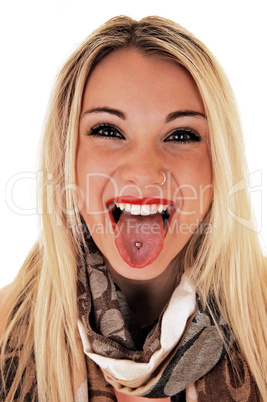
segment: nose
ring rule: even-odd
[[[143,146],[141,146],[139,150],[135,150],[131,155],[128,154],[124,164],[121,170],[121,178],[125,184],[134,184],[142,188],[143,188],[149,185],[163,185],[166,180],[166,176],[165,171],[163,164],[163,159],[159,152],[151,147],[148,149]]]

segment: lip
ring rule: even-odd
[[[109,216],[113,230],[115,230],[116,226],[116,223],[110,206],[111,206],[112,203],[127,203],[135,205],[148,205],[157,204],[173,206],[174,207],[169,215],[167,224],[166,225],[164,229],[165,233],[165,237],[166,236],[176,209],[175,204],[172,200],[170,200],[163,198],[159,198],[149,197],[139,198],[131,196],[122,196],[120,197],[115,197],[111,199],[108,200],[106,204]]]
[[[108,209],[109,206],[112,202],[117,203],[127,203],[135,205],[150,205],[154,204],[171,205],[175,205],[173,201],[168,199],[160,198],[149,197],[139,198],[131,196],[122,196],[120,197],[116,197],[109,200],[108,200],[106,204]]]

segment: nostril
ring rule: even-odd
[[[167,178],[167,174],[165,170],[162,165],[162,159],[156,159],[152,160],[152,157],[147,158],[143,155],[139,157],[137,155],[134,160],[130,159],[121,167],[120,172],[121,177],[124,182],[132,185],[136,185],[141,188],[150,185],[162,185],[166,182]]]

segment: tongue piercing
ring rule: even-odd
[[[135,245],[138,250],[139,248],[140,250],[141,244],[140,242],[136,242]]]

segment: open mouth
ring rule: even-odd
[[[116,225],[117,224],[123,212],[124,213],[129,214],[135,216],[148,216],[158,214],[160,214],[163,220],[163,224],[164,230],[170,223],[170,218],[175,211],[175,207],[174,207],[173,203],[165,204],[158,203],[148,204],[138,204],[126,203],[110,202],[108,205],[108,209],[112,215],[113,221]]]
[[[153,198],[140,199],[131,197],[122,197],[116,199],[110,200],[107,204],[110,219],[113,227],[115,243],[120,254],[124,261],[132,267],[138,268],[142,268],[152,263],[159,255],[164,245],[164,240],[168,230],[176,208],[172,201],[164,200],[160,200]]]

